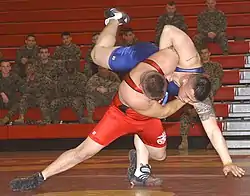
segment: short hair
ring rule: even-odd
[[[69,32],[62,32],[61,35],[61,37],[66,36],[71,36],[71,33]]]
[[[167,90],[168,83],[164,76],[159,73],[155,71],[147,71],[149,72],[145,72],[141,77],[141,83],[142,89],[145,95],[149,98],[153,100],[160,100],[164,97]]]
[[[29,34],[26,36],[26,40],[30,37],[32,37],[36,39],[36,36],[33,34]]]
[[[5,63],[9,63],[11,62],[6,59],[2,59],[0,62],[0,64]]]
[[[171,1],[167,3],[168,4],[166,5],[173,6],[177,4],[173,1]]]
[[[39,52],[43,49],[48,49],[49,51],[49,47],[47,46],[40,46],[39,48]]]
[[[132,32],[134,32],[132,28],[128,27],[121,30],[121,35],[126,35],[130,32],[134,33]]]
[[[92,34],[92,37],[94,37],[101,34],[99,33],[101,32],[96,32]]]
[[[211,83],[209,79],[205,75],[201,74],[195,74],[194,81],[194,87],[193,85],[194,95],[195,99],[199,101],[203,101],[210,95],[211,89]]]
[[[200,47],[199,52],[202,52],[200,51],[207,49],[205,50],[209,50],[209,48],[207,44],[204,44]]]

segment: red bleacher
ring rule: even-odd
[[[155,33],[154,29],[158,16],[165,12],[166,0],[147,1],[131,0],[124,1],[112,0],[99,0],[89,1],[75,0],[62,2],[47,0],[42,1],[24,0],[0,0],[0,41],[0,50],[8,60],[14,60],[17,48],[24,43],[25,35],[29,33],[34,33],[37,37],[37,42],[41,45],[49,45],[52,54],[55,47],[61,43],[60,33],[63,31],[68,31],[72,32],[74,43],[81,45],[81,49],[84,57],[91,43],[92,32],[99,31],[104,27],[103,20],[103,12],[105,8],[112,6],[117,6],[128,12],[132,16],[131,26],[140,40],[145,41],[153,41],[155,37]],[[0,127],[0,138],[4,139],[37,138],[65,138],[86,137],[95,125],[88,124],[84,125],[59,125],[37,126],[8,126]],[[217,7],[226,13],[228,18],[228,26],[227,33],[230,38],[239,37],[246,38],[250,38],[250,1],[222,0],[217,3]],[[245,63],[244,54],[249,52],[249,42],[240,41],[230,42],[230,52],[234,55],[226,56],[214,56],[211,60],[221,62],[223,69],[236,68],[244,68]],[[174,0],[177,4],[179,12],[185,15],[185,19],[189,27],[188,33],[192,38],[196,33],[196,26],[197,14],[205,8],[204,1],[200,0],[187,1],[185,0]],[[234,87],[222,87],[215,96],[215,101],[230,101],[234,100]],[[238,84],[240,79],[238,70],[224,70],[223,84]],[[173,123],[163,123],[168,132],[168,136],[175,136],[179,135],[179,123],[175,122]],[[228,104],[215,104],[217,116],[228,117]],[[71,109],[66,109],[61,112],[61,120],[76,120],[76,116]],[[41,115],[39,109],[30,109],[25,117],[32,119],[41,119]],[[196,125],[189,133],[194,136],[203,135],[204,131],[200,125]],[[103,107],[97,109],[94,115],[94,120],[100,120],[107,108]],[[218,45],[210,44],[209,47],[213,54],[220,54],[222,53]],[[7,111],[0,111],[1,118]],[[178,112],[175,117],[179,116],[181,112]],[[85,61],[81,61],[82,68]]]

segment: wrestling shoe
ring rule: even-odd
[[[18,178],[15,179],[10,182],[10,187],[12,190],[13,191],[26,191],[31,190],[36,188],[44,182],[44,179],[41,173],[39,172],[34,174],[33,175],[28,177]]]
[[[156,186],[160,186],[164,183],[163,182],[160,178],[156,178],[151,175],[151,169],[150,165],[146,164],[148,165],[142,165],[140,169],[143,174],[138,177],[134,175],[133,176],[130,181],[130,185],[131,183],[132,187],[134,186],[151,186],[149,187]]]
[[[136,151],[137,150],[133,149],[129,151],[129,159],[130,165],[127,172],[127,176],[129,181],[131,181],[131,180],[133,177],[136,170],[137,159],[136,155]]]
[[[107,25],[108,24],[110,20],[115,19],[113,20],[118,20],[119,24],[120,25],[125,24],[130,22],[130,17],[126,13],[119,11],[115,8],[111,8],[107,10],[104,13],[106,19],[105,21],[105,25]]]

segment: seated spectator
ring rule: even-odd
[[[136,44],[138,41],[137,37],[136,37],[132,28],[124,28],[123,30],[122,28],[121,34],[122,38],[122,42],[121,45],[124,46],[130,46]]]
[[[56,61],[50,58],[50,55],[48,47],[44,46],[42,47],[41,47],[39,51],[38,58],[35,63],[36,73],[41,74],[47,77],[53,81],[58,81],[60,76],[64,74],[66,71],[64,64],[64,63]]]
[[[21,47],[17,50],[16,57],[16,65],[20,68],[16,70],[20,70],[20,71],[16,73],[22,77],[25,71],[25,64],[27,63],[28,59],[36,59],[39,51],[39,48],[36,43],[36,38],[34,35],[30,34],[26,36],[25,45]]]
[[[3,125],[9,122],[12,116],[16,113],[18,109],[20,96],[18,96],[17,92],[20,92],[23,84],[23,80],[17,75],[16,74],[11,72],[11,67],[10,62],[6,61],[2,61],[1,64],[0,83],[0,96],[1,94],[0,101],[0,109],[8,109],[8,113],[7,114],[4,118],[0,119],[0,125]]]
[[[91,52],[100,34],[101,33],[94,33],[92,37],[92,45],[90,49],[88,51],[85,57],[85,59],[84,72],[83,70],[84,74],[87,76],[88,80],[90,77],[98,72],[98,65],[96,65],[93,61],[91,56]]]
[[[158,46],[159,45],[160,39],[161,34],[163,29],[165,25],[172,25],[180,29],[185,32],[187,32],[187,26],[184,20],[184,16],[177,12],[176,9],[176,5],[174,1],[172,1],[168,3],[166,7],[166,12],[165,14],[160,16],[158,19],[156,27],[156,35],[155,42]]]
[[[114,73],[106,69],[99,66],[98,69],[98,73],[97,73],[90,78],[87,83],[86,90],[86,105],[88,113],[87,123],[93,123],[93,114],[95,110],[96,107],[102,106],[106,106],[110,104],[115,94],[116,93],[121,82],[118,76]]]
[[[194,42],[196,46],[197,50],[201,50],[201,47],[207,43],[205,42],[218,42],[223,52],[223,54],[227,55],[229,51],[228,46],[228,39],[226,35],[227,21],[225,14],[221,11],[217,9],[216,8],[216,0],[206,0],[208,8],[202,12],[198,15],[198,22],[197,27],[198,33],[194,38]]]
[[[73,64],[70,64],[69,62],[65,64],[67,72],[60,78],[60,79],[57,86],[57,90],[56,97],[51,103],[51,108],[52,118],[54,123],[58,122],[58,119],[59,113],[62,108],[71,107],[76,113],[80,122],[84,122],[83,114],[84,110],[85,102],[85,89],[87,81],[87,77],[82,73],[77,71]]]
[[[223,70],[220,64],[219,63],[210,61],[210,57],[211,53],[209,52],[208,48],[203,48],[201,51],[201,56],[203,65],[205,72],[210,78],[212,86],[211,94],[210,96],[212,100],[216,93],[219,88],[221,87],[222,83],[223,74]],[[194,108],[190,106],[185,106],[184,111],[185,112],[181,115],[180,122],[181,143],[179,146],[179,149],[184,149],[184,150],[188,149],[188,133],[191,126],[192,124],[196,122],[200,122],[199,116],[197,114]],[[211,148],[212,147],[210,143],[209,143],[207,147],[207,148]]]
[[[62,40],[62,44],[61,46],[57,46],[53,55],[53,59],[65,62],[65,61],[69,61],[74,64],[78,72],[79,70],[80,72],[80,59],[82,54],[81,53],[80,47],[75,44],[72,43],[72,38],[70,33],[68,32],[63,32],[61,35]]]
[[[22,56],[22,62],[18,64],[18,63],[13,64],[12,67],[11,71],[16,74],[24,80],[25,80],[26,76],[27,78],[26,73],[26,68],[28,65],[29,64],[33,64],[35,63],[35,59],[31,57],[27,56]]]
[[[52,95],[55,88],[54,83],[54,82],[47,78],[39,74],[35,73],[35,66],[32,64],[28,64],[26,71],[27,78],[24,87],[23,94],[20,101],[19,110],[19,118],[13,122],[16,124],[23,124],[25,119],[25,115],[26,113],[28,108],[36,107],[40,108],[42,113],[43,119],[41,123],[46,124],[47,124],[51,123],[50,108],[50,98]]]

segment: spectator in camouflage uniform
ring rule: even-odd
[[[70,33],[68,32],[64,32],[61,34],[62,40],[62,44],[61,46],[57,46],[53,55],[53,59],[58,60],[64,62],[69,62],[72,64],[74,64],[77,70],[80,71],[80,66],[81,52],[80,47],[75,44],[72,43],[72,38]]]
[[[16,124],[23,124],[24,122],[24,117],[26,113],[28,108],[34,107],[38,107],[40,108],[42,113],[43,119],[42,123],[48,124],[51,123],[50,108],[50,98],[53,93],[54,88],[55,90],[54,82],[49,79],[46,77],[40,74],[35,73],[36,67],[32,64],[28,64],[26,70],[26,74],[27,76],[23,94],[20,101],[19,111],[19,115],[20,115],[18,119],[13,122]]]
[[[198,33],[194,38],[194,42],[196,46],[197,50],[201,50],[201,48],[207,43],[204,43],[210,41],[219,43],[220,46],[222,50],[224,55],[228,54],[228,39],[226,35],[227,21],[225,14],[221,11],[217,9],[216,8],[216,0],[206,0],[208,8],[199,14],[197,27]]]
[[[90,78],[87,83],[86,90],[86,105],[88,113],[88,117],[87,120],[89,123],[93,123],[93,114],[96,107],[101,106],[105,106],[110,104],[115,94],[116,93],[121,82],[118,76],[114,73],[100,66],[98,68],[98,73],[97,73]]]
[[[160,37],[162,33],[162,31],[165,25],[172,25],[180,29],[185,32],[187,32],[187,26],[184,20],[184,16],[177,12],[176,9],[176,5],[174,1],[172,1],[167,4],[166,9],[167,12],[163,15],[161,15],[158,19],[156,27],[156,35],[155,42],[158,46],[159,45],[160,39]]]
[[[70,107],[75,111],[80,122],[84,122],[83,114],[85,102],[85,89],[87,81],[87,77],[82,73],[77,71],[73,64],[67,63],[66,65],[66,69],[67,71],[60,79],[57,86],[57,92],[56,99],[54,99],[51,103],[51,108],[52,116],[54,123],[58,122],[58,117],[59,111],[63,108]]]
[[[137,43],[138,41],[138,40],[132,28],[125,28],[123,30],[122,28],[121,34],[122,38],[122,42],[121,45],[126,47],[127,46],[131,46]]]
[[[25,45],[18,49],[16,55],[16,64],[13,68],[13,71],[17,73],[20,77],[24,78],[25,76],[25,66],[28,61],[28,60],[32,59],[36,59],[38,55],[39,49],[39,48],[36,43],[36,38],[34,35],[30,34],[26,36]]]
[[[50,58],[50,55],[48,47],[44,46],[40,48],[39,53],[39,57],[37,61],[35,63],[36,72],[37,74],[41,74],[47,77],[53,81],[55,82],[59,80],[60,76],[62,76],[66,71],[64,64],[65,63],[59,62]]]
[[[22,88],[24,82],[23,81],[19,76],[14,73],[11,72],[11,67],[10,62],[6,61],[2,61],[1,64],[0,84],[0,96],[1,94],[0,103],[0,109],[8,109],[8,113],[7,114],[4,118],[0,119],[0,125],[3,125],[9,122],[12,116],[18,111],[19,103],[20,96],[18,96],[18,92],[21,92],[21,86]]]
[[[210,78],[212,86],[212,88],[210,96],[212,100],[216,93],[219,88],[221,87],[222,83],[223,74],[223,70],[220,64],[219,63],[210,61],[210,57],[211,53],[209,52],[208,48],[204,48],[200,51],[203,65],[205,72]],[[179,144],[179,149],[184,149],[184,150],[188,149],[188,133],[191,126],[196,122],[200,122],[199,118],[195,110],[192,106],[188,105],[184,107],[184,111],[180,119],[180,132],[181,138],[182,140],[180,146]],[[211,148],[213,146],[209,143],[207,147],[207,148]]]
[[[83,70],[84,74],[87,76],[88,80],[90,77],[98,72],[98,65],[96,65],[93,61],[91,56],[91,52],[100,34],[101,33],[94,33],[92,37],[92,45],[90,49],[88,51],[85,57],[85,62],[86,62],[84,66],[84,72]]]

